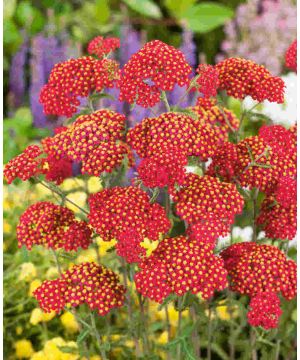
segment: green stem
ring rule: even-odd
[[[99,334],[96,326],[94,313],[92,311],[90,312],[91,322],[92,328],[97,341],[98,348],[99,348],[102,360],[108,360],[106,356],[106,353],[102,346],[102,343],[101,338]]]
[[[193,323],[195,327],[194,328],[193,332],[192,333],[192,341],[194,352],[195,355],[197,360],[199,359],[200,360],[201,358],[201,351],[200,340],[197,324],[196,327],[195,325],[197,322],[197,314],[194,306],[193,304],[190,308],[190,312]]]
[[[165,105],[167,112],[170,112],[171,111],[170,106],[168,102],[167,97],[165,91],[162,91],[161,94],[161,98],[162,100]]]
[[[190,91],[194,86],[200,75],[196,75],[191,81],[191,82],[187,90],[181,97],[178,102],[177,101],[176,107],[178,107],[184,99],[189,93]]]
[[[140,311],[141,318],[141,322],[143,326],[143,338],[144,350],[144,354],[150,354],[150,349],[149,344],[147,326],[148,328],[147,320],[145,314],[144,304],[142,300],[142,297],[139,293],[138,295],[138,299]]]
[[[168,306],[167,304],[165,307],[166,323],[166,325],[168,337],[168,344],[171,340],[171,327],[169,315]],[[167,352],[167,360],[173,360],[171,359],[171,355],[168,349]]]
[[[257,360],[256,342],[256,334],[252,327],[251,329],[250,332],[250,337],[251,353],[251,359],[253,360]]]
[[[62,276],[62,272],[61,265],[60,265],[58,257],[56,251],[53,249],[51,249],[52,252],[55,260],[56,266],[60,276]]]
[[[211,347],[212,329],[212,321],[211,317],[212,313],[210,303],[208,303],[208,334],[207,351],[207,360],[211,360]]]
[[[254,195],[253,198],[253,217],[252,221],[253,223],[253,230],[252,241],[255,242],[257,241],[257,228],[256,224],[257,210],[257,199],[259,191],[259,189],[255,189]]]

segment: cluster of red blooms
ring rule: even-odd
[[[284,103],[284,83],[282,79],[278,77],[273,77],[265,67],[257,64],[250,60],[239,58],[228,58],[217,64],[216,69],[219,75],[219,89],[226,90],[228,95],[239,99],[243,99],[247,96],[251,96],[255,100],[261,102],[268,99],[271,102]]]
[[[252,297],[249,306],[251,310],[247,314],[249,324],[256,327],[261,326],[267,330],[278,327],[279,319],[282,313],[280,306],[280,301],[276,294],[271,292],[262,292]]]
[[[234,184],[222,182],[218,179],[210,176],[205,176],[201,177],[194,174],[188,174],[184,185],[174,197],[176,203],[176,211],[178,215],[190,225],[194,225],[200,223],[198,226],[193,228],[193,234],[198,229],[202,232],[208,226],[212,229],[211,238],[215,239],[219,236],[223,236],[227,234],[230,229],[230,225],[233,224],[235,215],[242,212],[244,202],[243,198],[239,193]]]
[[[279,180],[283,176],[296,177],[296,135],[292,129],[288,130],[278,124],[272,126],[265,126],[260,129],[258,136],[253,136],[245,139],[237,144],[225,143],[218,150],[213,157],[213,161],[209,168],[207,173],[212,176],[219,175],[226,181],[238,181],[241,186],[253,188],[254,187],[258,188],[262,191],[272,191],[276,186]]]
[[[198,98],[196,106],[191,109],[194,113],[196,113],[203,125],[206,124],[211,126],[214,130],[218,137],[219,143],[224,141],[228,141],[228,133],[234,131],[238,130],[239,126],[239,120],[233,112],[226,108],[221,108],[216,105],[216,101],[203,98]]]
[[[99,58],[103,58],[106,54],[108,54],[116,49],[120,47],[120,40],[117,38],[112,37],[104,38],[101,36],[97,36],[89,42],[87,49],[88,53],[92,55],[95,55]]]
[[[286,67],[296,72],[297,72],[297,40],[294,40],[287,50],[285,56],[285,63]]]
[[[258,309],[263,306],[266,296],[258,294],[270,293],[277,294],[281,293],[286,299],[291,300],[296,294],[296,263],[292,260],[288,260],[283,252],[275,246],[267,245],[259,245],[253,242],[245,242],[232,245],[223,251],[221,255],[223,259],[230,278],[230,286],[231,290],[247,295],[252,299],[258,295],[258,298],[254,299],[251,305],[252,311],[250,315],[252,324],[259,323],[267,328],[274,327],[271,325],[277,324],[276,316],[279,316],[278,305],[277,299],[273,304],[269,303],[263,310],[266,314],[269,309],[270,315],[265,314],[264,318],[259,314]],[[272,300],[273,295],[269,295],[267,299]],[[254,319],[255,315],[258,318]]]
[[[186,172],[185,167],[187,164],[187,157],[178,148],[170,147],[165,147],[167,148],[162,148],[160,153],[156,153],[152,156],[146,158],[142,160],[138,168],[138,173],[139,177],[143,182],[145,186],[150,188],[157,187],[162,187],[167,186],[174,187],[175,184],[181,185],[184,181],[186,176]]]
[[[136,103],[146,108],[154,106],[160,101],[160,91],[172,91],[176,83],[182,87],[189,83],[189,76],[192,70],[181,51],[158,40],[155,40],[148,43],[140,50],[132,56],[123,68],[120,83],[120,101],[126,101],[130,103]]]
[[[125,259],[129,263],[139,263],[146,254],[146,249],[140,245],[143,240],[142,235],[135,229],[130,229],[125,231],[120,234],[118,238],[118,242],[116,245],[116,250],[117,254]]]
[[[137,153],[142,158],[150,157],[156,154],[160,154],[162,148],[176,148],[186,156],[199,156],[202,160],[206,160],[214,154],[219,140],[217,134],[211,126],[202,123],[200,119],[194,119],[184,114],[168,112],[170,113],[164,113],[155,118],[146,118],[140,123],[128,131],[127,136],[127,142]]]
[[[99,315],[104,316],[113,308],[121,307],[124,303],[125,297],[125,288],[119,284],[118,276],[112,271],[103,266],[97,265],[92,262],[73,266],[70,270],[65,272],[56,280],[45,281],[34,291],[34,295],[38,301],[40,306],[44,312],[56,311],[58,314],[65,307],[76,307],[86,303],[92,311],[97,309]]]
[[[170,227],[170,222],[167,217],[164,208],[157,203],[151,204],[148,194],[137,187],[129,186],[127,187],[115,187],[103,190],[89,197],[90,214],[88,215],[90,223],[104,241],[109,241],[115,238],[118,240],[123,236],[132,236],[132,232],[126,235],[122,234],[134,229],[141,237],[146,237],[152,240],[158,240],[160,234],[168,231]],[[126,243],[126,239],[123,238],[123,243]]]
[[[25,181],[34,176],[39,172],[39,168],[40,162],[37,158],[43,153],[39,147],[40,146],[32,145],[26,148],[23,153],[19,155],[11,160],[5,165],[4,172],[4,177],[7,181],[10,184],[14,179],[19,178],[24,181]]]
[[[198,77],[196,81],[196,87],[199,92],[202,93],[203,97],[206,98],[215,97],[217,94],[217,92],[219,84],[219,80],[218,73],[217,69],[213,66],[212,65],[200,64],[197,69],[196,72],[198,73]]]
[[[165,298],[172,293],[182,296],[189,291],[194,294],[200,293],[204,299],[208,299],[212,297],[215,291],[220,291],[227,287],[227,273],[224,267],[223,260],[219,257],[214,255],[212,249],[208,246],[204,244],[199,244],[183,236],[179,236],[174,238],[167,238],[161,241],[156,249],[152,252],[151,256],[140,263],[140,271],[136,273],[134,280],[138,292],[156,302],[162,303]]]
[[[286,239],[293,240],[296,234],[297,228],[297,196],[296,194],[297,184],[295,179],[288,177],[282,177],[279,181],[275,190],[272,194],[267,196],[262,203],[260,213],[257,219],[258,224],[262,225],[267,237],[278,239]]]
[[[84,57],[76,59],[71,59],[61,63],[56,64],[52,70],[47,84],[42,89],[40,95],[40,101],[43,105],[45,114],[64,115],[70,118],[76,111],[80,103],[79,97],[87,97],[93,91],[102,91],[104,87],[113,87],[115,83],[119,78],[119,65],[113,60],[106,59],[98,60],[91,57]]]
[[[45,144],[49,143],[50,138],[46,138],[43,144],[44,153],[38,145],[30,145],[19,155],[11,160],[5,165],[4,172],[4,177],[9,184],[18,177],[22,180],[25,181],[32,177],[42,174],[45,175],[46,180],[59,184],[66,178],[72,176],[72,162],[68,159],[57,159],[56,157],[49,154],[49,147]],[[48,157],[41,157],[46,155]]]
[[[73,212],[67,208],[62,206],[59,206],[49,202],[39,202],[32,205],[21,215],[17,230],[17,235],[19,247],[24,245],[30,250],[35,245],[42,245],[48,248],[57,249],[62,248],[68,251],[76,251],[80,247],[86,250],[91,243],[92,231],[84,221],[77,221]]]
[[[125,120],[125,116],[109,110],[100,110],[91,114],[79,116],[75,122],[67,128],[65,128],[54,136],[48,144],[50,154],[59,159],[63,158],[79,162],[82,162],[81,172],[91,175],[98,176],[103,172],[111,172],[117,167],[121,165],[126,155],[129,161],[129,166],[133,166],[133,158],[129,146],[122,141],[124,137]]]

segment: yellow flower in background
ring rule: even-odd
[[[79,325],[74,315],[70,312],[65,312],[60,318],[60,320],[62,324],[67,331],[71,333],[74,333],[79,331]]]
[[[76,260],[77,263],[90,262],[95,262],[97,259],[97,254],[95,249],[91,248],[88,249],[83,251],[78,255],[78,256]]]
[[[74,189],[78,189],[80,187],[84,188],[84,181],[82,179],[68,178],[67,180],[66,178],[60,186],[60,188],[64,191],[70,191]]]
[[[46,357],[43,351],[41,351],[34,353],[31,357],[30,359],[33,360],[45,360],[49,358],[47,357]]]
[[[3,225],[3,229],[4,233],[10,233],[12,231],[12,227],[10,223],[5,219],[4,218]]]
[[[168,342],[168,333],[167,331],[163,331],[160,335],[157,340],[159,342],[157,343],[163,344],[167,344]]]
[[[151,241],[147,238],[146,237],[142,243],[141,241],[141,246],[147,250],[146,253],[147,257],[151,255],[152,253],[157,247],[159,243],[159,241]]]
[[[17,335],[18,335],[22,334],[23,330],[23,329],[21,326],[17,326],[15,330]]]
[[[42,284],[41,280],[37,279],[35,279],[30,283],[29,288],[28,295],[31,296],[33,296],[33,292]]]
[[[80,207],[84,209],[87,201],[87,195],[85,192],[81,191],[79,191],[72,193],[68,194],[68,199],[72,201]],[[80,211],[77,207],[69,202],[66,202],[65,206],[67,207],[75,213],[79,213]]]
[[[30,281],[37,276],[37,272],[34,264],[30,262],[26,262],[28,263],[23,263],[21,266],[19,277],[19,280]]]
[[[50,196],[52,196],[52,194],[51,190],[50,190],[41,184],[36,184],[35,191],[36,194],[38,198],[46,198]]]
[[[37,325],[40,322],[47,322],[51,320],[55,317],[56,314],[55,311],[53,311],[49,313],[44,313],[40,308],[36,308],[32,310],[31,315],[29,322],[33,325]]]
[[[54,279],[58,277],[59,275],[59,273],[57,267],[51,267],[47,270],[46,274],[46,278],[49,279]]]
[[[154,315],[158,320],[166,321],[166,310],[164,309],[158,311],[158,304],[153,302],[150,302],[150,313]],[[178,312],[173,305],[169,305],[168,308],[168,312],[170,324],[174,327],[177,326],[178,320]],[[186,317],[189,316],[189,312],[187,308],[186,310],[182,311],[182,317]]]
[[[99,177],[93,177],[95,176],[88,178],[88,182],[87,184],[89,193],[95,193],[101,191],[103,188],[101,180]]]
[[[225,306],[226,302],[227,301],[224,300],[220,301],[218,306],[216,308],[216,313],[218,317],[222,320],[226,320],[224,321],[230,320],[231,317],[235,319],[238,315],[238,307],[235,305],[231,307],[231,316],[230,315],[230,310],[229,312],[230,307],[226,305]],[[220,305],[222,306],[219,306]]]
[[[79,355],[77,353],[77,345],[75,342],[71,341],[67,342],[63,339],[60,337],[56,337],[46,342],[43,351],[45,360],[75,360],[79,359]],[[74,348],[74,353],[64,353],[58,348],[61,346],[66,346]]]
[[[17,359],[28,358],[30,358],[33,353],[34,353],[34,348],[33,350],[32,344],[29,340],[23,339],[15,342],[14,347],[15,345],[15,354]]]
[[[97,237],[96,241],[99,249],[99,253],[100,257],[104,256],[107,252],[110,249],[116,245],[117,241],[114,239],[110,241],[104,241],[99,237]]]

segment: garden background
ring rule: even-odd
[[[55,63],[86,54],[87,43],[97,35],[109,35],[121,38],[121,50],[116,54],[122,66],[147,41],[159,39],[182,50],[195,69],[200,62],[213,64],[227,57],[238,56],[253,60],[267,67],[273,75],[282,76],[286,85],[286,102],[282,105],[265,102],[259,109],[261,116],[247,116],[245,121],[244,136],[254,135],[263,122],[269,119],[275,124],[281,124],[288,127],[296,123],[296,74],[287,70],[284,65],[284,54],[288,46],[296,37],[296,2],[291,0],[223,0],[210,2],[191,0],[132,0],[58,1],[48,0],[30,1],[4,0],[4,163],[22,152],[26,146],[52,133],[54,128],[63,122],[62,117],[50,118],[44,115],[42,106],[39,102],[39,93]],[[71,312],[64,312],[61,316],[45,315],[40,310],[32,292],[45,279],[53,279],[58,275],[56,264],[47,251],[38,247],[29,252],[25,247],[17,248],[16,227],[20,216],[28,206],[39,200],[55,200],[51,191],[29,182],[16,181],[11,185],[4,184],[4,359],[84,359],[82,355],[74,349],[85,341],[92,342],[88,334],[82,330]],[[197,309],[202,312],[199,332],[205,357],[208,337],[205,323],[211,315],[212,359],[229,359],[228,333],[230,333],[236,349],[236,359],[249,359],[250,351],[245,312],[242,300],[236,303],[233,313],[229,313],[225,302],[217,307],[212,316],[204,307]],[[283,313],[278,330],[266,331],[260,330],[257,334],[260,359],[296,359],[296,299],[282,303]],[[111,321],[109,327],[102,333],[111,359],[134,359],[132,333],[139,325],[139,318],[127,326],[126,311],[121,309],[113,319],[97,319],[97,327],[102,330],[105,321]],[[150,316],[147,320],[150,341],[156,344],[158,351],[146,359],[165,359],[168,345],[166,332],[163,327],[165,312],[153,303],[149,302]],[[85,207],[87,189],[90,194],[101,190],[99,178],[78,178],[65,180],[61,187],[75,203]],[[118,265],[110,250],[114,244],[101,242],[99,253],[97,248],[79,251],[77,256],[60,260],[75,263],[96,260],[98,254],[105,265],[117,269]],[[247,212],[240,217],[232,235],[235,240],[250,238],[252,229]],[[183,314],[183,321],[186,325],[182,334],[183,342],[188,349],[191,329],[188,325],[190,316],[187,309]],[[179,312],[172,306],[169,313],[172,335],[175,331]],[[241,113],[241,103],[231,98],[227,105],[238,117]],[[135,109],[122,109],[138,119],[148,115],[147,110]],[[290,242],[288,254],[292,259],[296,258],[295,242]],[[253,105],[247,99],[242,105],[249,108]],[[92,357],[93,347],[90,359],[101,359],[96,356]],[[182,359],[193,359],[191,354]],[[117,109],[119,104],[109,104]],[[151,246],[146,244],[147,250],[151,251]],[[76,213],[78,208],[71,207]]]

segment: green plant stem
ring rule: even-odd
[[[278,341],[277,339],[276,346],[275,360],[279,360],[280,352],[281,340],[279,339]]]
[[[142,300],[142,297],[139,293],[138,295],[138,299],[140,311],[141,318],[141,322],[143,325],[143,335],[144,353],[146,355],[150,354],[150,350],[148,336],[148,327],[147,320],[145,314],[144,304]]]
[[[161,94],[161,98],[166,108],[167,112],[170,112],[171,111],[170,106],[168,102],[167,97],[165,91],[162,91]]]
[[[171,327],[169,315],[168,306],[167,304],[165,307],[166,324],[167,331],[168,337],[167,336],[168,344],[171,340]],[[167,360],[172,360],[171,355],[168,349],[167,351]]]
[[[177,101],[176,107],[178,107],[184,99],[189,93],[192,88],[194,87],[196,82],[199,77],[199,75],[196,75],[191,81],[189,86],[186,91],[181,97],[178,102]]]
[[[101,338],[99,334],[96,326],[94,313],[92,311],[90,312],[91,322],[92,328],[97,341],[98,346],[101,356],[102,360],[108,360],[106,356],[106,353],[102,346],[102,343]]]
[[[251,359],[253,360],[257,360],[256,342],[256,334],[252,327],[250,330],[250,337],[251,353]]]
[[[122,257],[120,261],[121,263],[123,276],[123,280],[124,286],[127,290],[126,293],[127,307],[128,311],[128,315],[130,323],[131,324],[133,324],[133,316],[131,299],[130,294],[128,290],[128,281],[127,283],[128,274],[125,260]],[[135,353],[136,357],[140,357],[141,355],[141,351],[137,335],[135,330],[134,328],[133,336],[135,347]]]
[[[252,218],[253,225],[252,223],[253,230],[252,241],[256,242],[257,240],[257,228],[256,224],[257,210],[257,199],[259,191],[259,189],[255,189],[255,191],[253,197],[253,220]]]
[[[212,321],[211,317],[212,313],[210,304],[208,301],[208,329],[207,327],[208,333],[207,351],[207,360],[211,360],[211,347],[212,329]]]
[[[201,359],[201,352],[200,339],[198,331],[198,327],[196,326],[195,325],[197,322],[197,314],[194,306],[192,305],[190,308],[190,312],[192,320],[195,327],[193,330],[192,335],[192,341],[194,352],[195,355],[197,360],[200,359]]]
[[[177,334],[177,338],[180,338],[181,336],[182,315],[182,311],[184,308],[185,301],[187,294],[186,292],[183,296],[178,298],[178,315]],[[181,341],[179,341],[177,345],[177,360],[181,360]]]
[[[55,260],[56,266],[60,276],[62,275],[62,271],[61,266],[59,262],[59,261],[56,251],[53,249],[51,249],[52,252]]]

